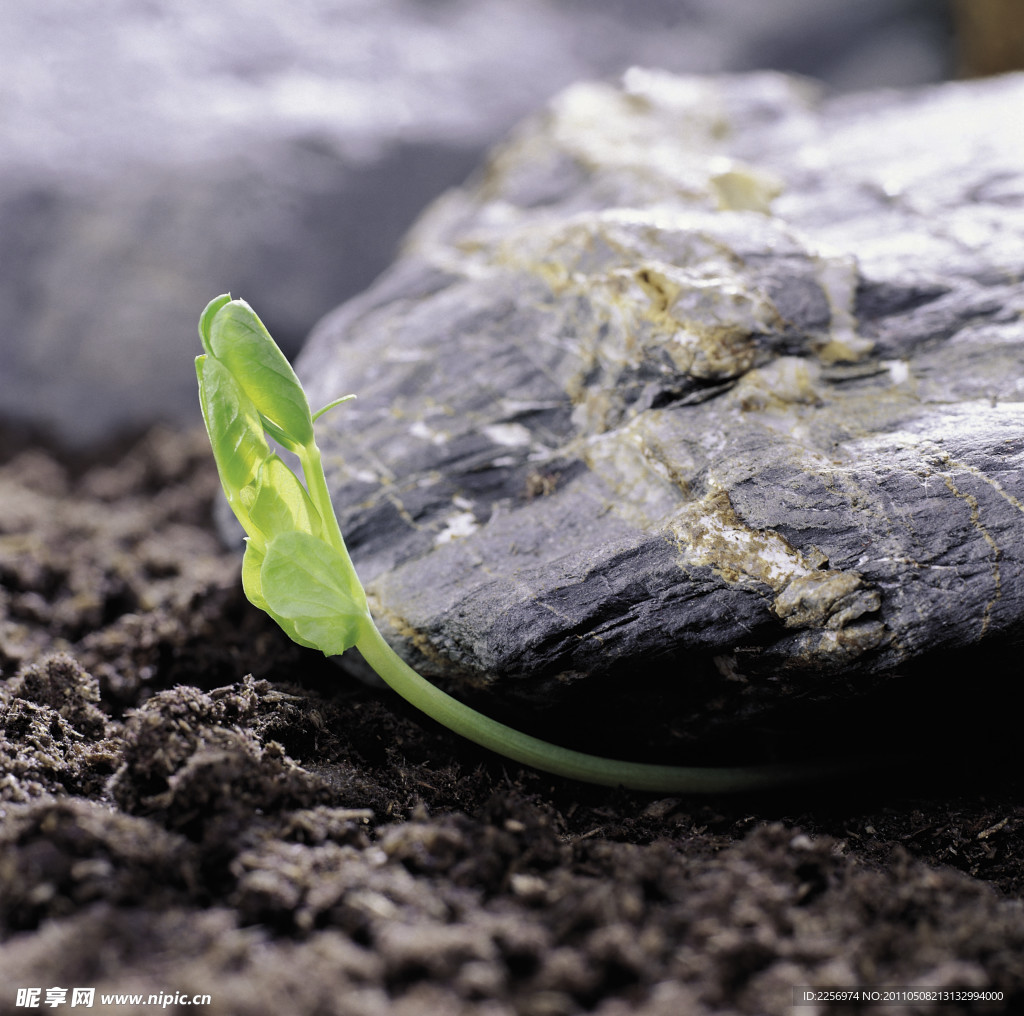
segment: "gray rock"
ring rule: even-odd
[[[1024,615],[1024,196],[1024,76],[822,100],[803,82],[774,74],[702,79],[636,70],[620,86],[585,84],[572,87],[500,146],[470,184],[439,199],[411,232],[404,257],[368,292],[339,309],[315,331],[298,364],[317,404],[351,390],[359,399],[322,419],[321,434],[342,526],[387,633],[426,672],[460,689],[489,686],[524,700],[572,699],[578,684],[638,688],[651,673],[667,678],[697,724],[712,711],[755,712],[788,697],[867,687],[918,657],[1018,637]]]
[[[210,297],[229,288],[261,306],[277,337],[294,350],[318,317],[371,282],[392,259],[397,240],[429,199],[462,180],[482,152],[514,122],[575,79],[619,72],[635,61],[694,71],[763,66],[766,59],[851,86],[861,73],[888,83],[936,78],[947,66],[937,8],[919,0],[870,0],[853,11],[839,0],[778,0],[773,4],[645,1],[640,3],[483,0],[431,3],[408,0],[296,0],[287,4],[169,0],[65,0],[56,3],[6,5],[0,37],[0,133],[0,415],[48,426],[66,441],[83,444],[158,418],[198,420],[191,364],[197,315]]]

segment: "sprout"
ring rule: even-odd
[[[366,596],[347,551],[330,497],[312,424],[321,414],[354,396],[341,397],[314,414],[291,365],[248,304],[224,294],[211,302],[200,317],[199,332],[206,353],[196,358],[201,406],[224,492],[247,536],[242,571],[243,588],[251,603],[268,613],[297,643],[334,656],[354,647],[392,689],[439,723],[473,741],[518,762],[554,774],[591,783],[660,792],[695,793],[750,791],[835,775],[853,768],[842,763],[716,767],[685,767],[628,762],[570,750],[526,734],[491,719],[446,694],[410,668],[385,641],[369,613]],[[297,455],[306,485],[271,448],[266,435]]]

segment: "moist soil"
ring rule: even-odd
[[[243,598],[238,555],[224,551],[212,521],[217,482],[204,436],[156,429],[127,447],[81,462],[9,439],[0,480],[0,1013],[26,1012],[18,988],[50,989],[83,987],[96,989],[93,1012],[142,1013],[152,993],[168,1012],[189,1011],[193,995],[210,995],[203,1012],[256,1014],[604,1016],[791,1012],[794,987],[903,987],[1003,992],[1001,1004],[899,1002],[885,1012],[1024,1011],[1024,798],[1010,704],[991,697],[1006,675],[987,682],[988,707],[970,709],[985,666],[934,681],[922,694],[966,718],[928,728],[934,709],[910,710],[883,730],[904,732],[903,760],[846,781],[758,796],[664,797],[584,786],[524,769],[466,743],[416,713],[390,692],[361,683],[321,655],[295,646]],[[862,1012],[863,1004],[824,1001],[794,1012]],[[887,750],[860,714],[865,757]],[[142,1001],[102,1002],[102,994],[136,994]]]

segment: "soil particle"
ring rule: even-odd
[[[519,1016],[676,1016],[680,1013],[789,1013],[793,986],[909,985],[1003,990],[1005,1012],[1024,1006],[1024,809],[1016,766],[950,750],[955,766],[754,798],[662,798],[570,784],[515,766],[450,736],[390,695],[351,681],[331,662],[291,644],[241,596],[237,559],[219,546],[209,519],[217,482],[199,439],[156,431],[117,458],[78,472],[41,451],[24,452],[0,468],[0,1012],[15,1012],[15,987],[82,986],[106,992],[210,994],[206,1013]],[[147,1005],[125,1002],[117,1013],[143,1012]],[[825,1003],[816,1012],[855,1011]]]

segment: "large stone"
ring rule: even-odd
[[[485,149],[521,117],[577,78],[617,73],[634,61],[702,72],[774,64],[825,75],[845,86],[874,77],[889,82],[940,76],[944,69],[940,9],[917,0],[872,0],[852,7],[841,0],[787,0],[767,5],[742,0],[739,24],[734,3],[592,0],[582,4],[543,0],[457,0],[443,4],[397,0],[295,0],[286,4],[181,0],[61,0],[5,6],[0,33],[0,264],[0,416],[36,422],[70,442],[85,443],[158,418],[198,420],[191,362],[197,313],[214,294],[230,289],[261,306],[274,333],[293,350],[320,315],[369,284],[392,259],[396,242],[423,206],[448,186],[459,183]]]
[[[455,687],[491,685],[513,698],[548,700],[584,684],[637,690],[650,674],[668,679],[696,725],[709,709],[753,713],[789,696],[867,687],[924,654],[999,643],[1020,631],[1024,615],[1024,167],[1024,76],[822,100],[803,82],[776,75],[700,78],[634,70],[621,83],[575,85],[499,147],[470,184],[437,201],[414,229],[403,257],[371,290],[339,309],[314,333],[298,364],[317,404],[352,390],[359,399],[327,415],[319,426],[341,522],[385,630],[424,671]]]

